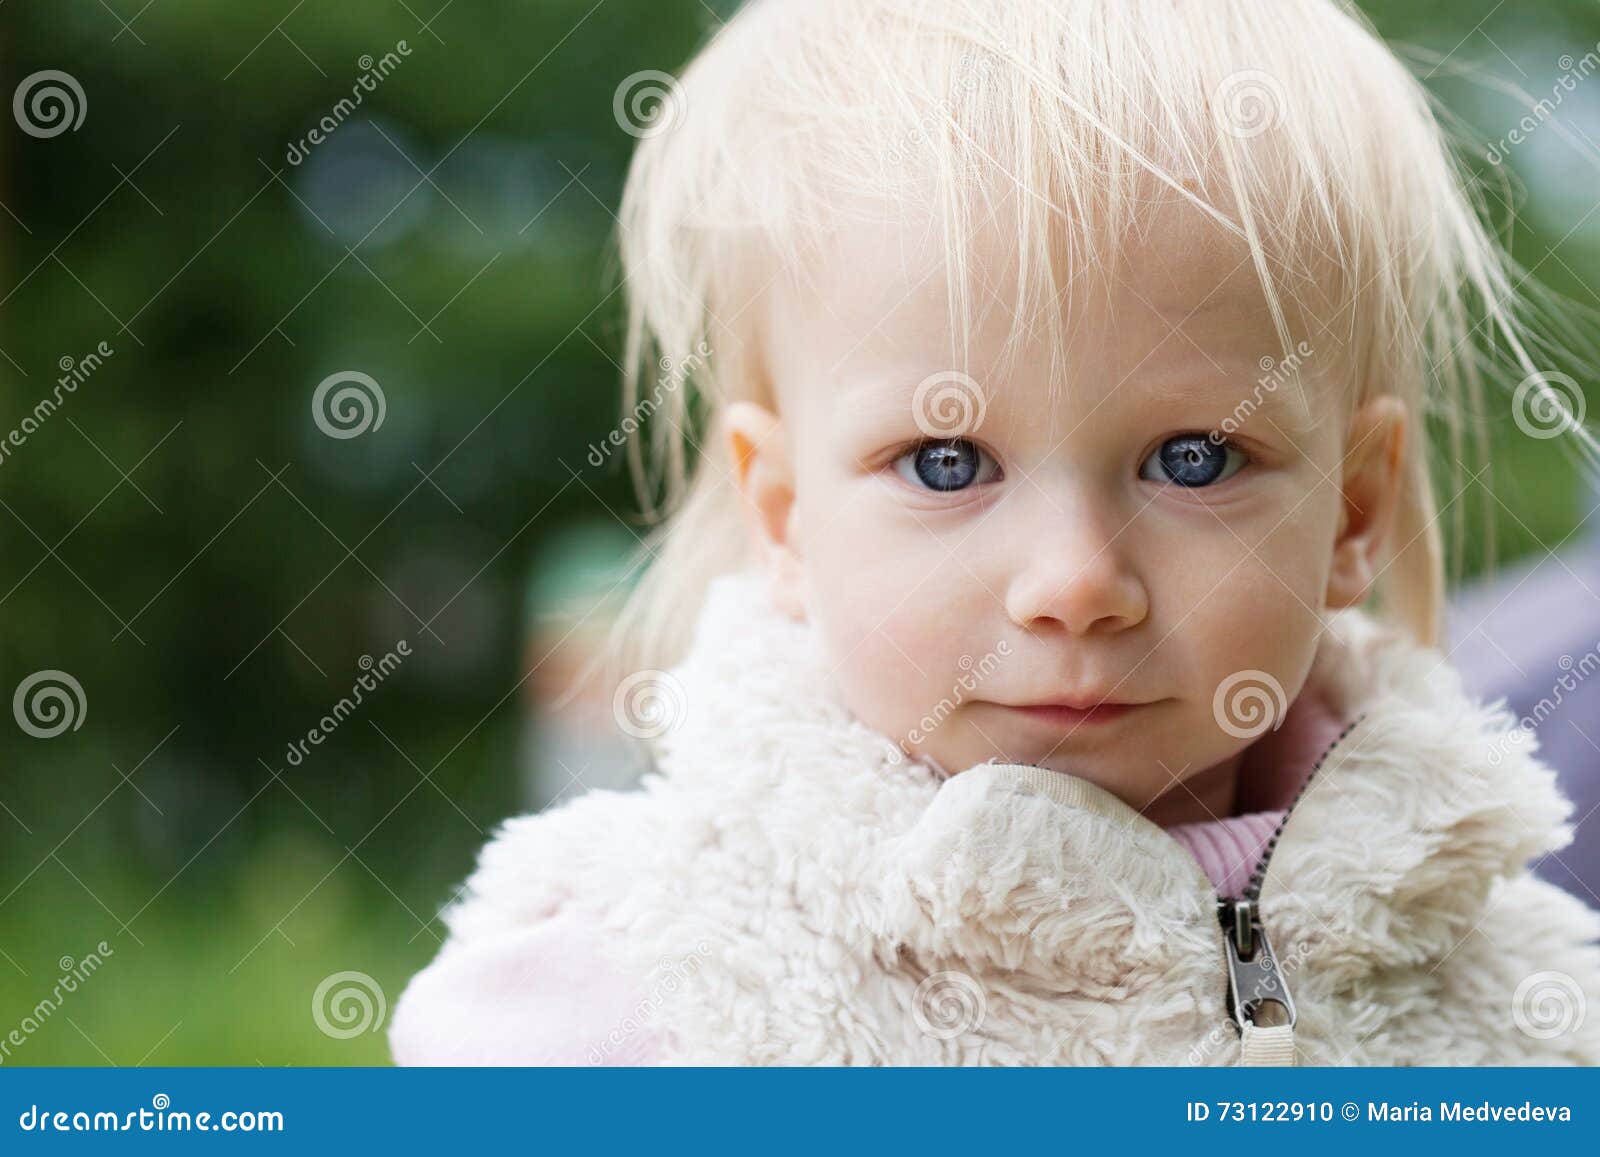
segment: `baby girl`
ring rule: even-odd
[[[1482,387],[1524,383],[1516,398],[1586,454],[1595,446],[1526,351],[1508,262],[1485,228],[1423,90],[1352,10],[1331,0],[753,0],[699,53],[635,156],[619,221],[630,314],[628,405],[653,415],[633,461],[666,514],[619,637],[619,712],[652,740],[653,767],[637,792],[598,791],[502,827],[447,918],[451,939],[400,1001],[390,1039],[406,1064],[1535,1064],[1600,1062],[1600,1019],[1581,1012],[1600,992],[1600,916],[1528,870],[1571,839],[1570,806],[1504,708],[1468,698],[1441,647],[1443,531],[1481,441]],[[647,382],[657,365],[690,367],[684,388]]]

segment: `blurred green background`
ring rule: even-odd
[[[444,929],[436,918],[495,822],[607,776],[575,765],[551,782],[528,773],[560,712],[529,719],[536,667],[569,627],[561,600],[633,541],[632,492],[615,458],[597,470],[584,457],[619,417],[620,306],[609,234],[632,144],[612,111],[618,84],[643,69],[678,71],[734,0],[343,0],[338,4],[11,0],[0,9],[5,94],[42,69],[67,72],[83,90],[87,114],[76,129],[41,138],[6,119],[0,148],[0,428],[15,429],[72,365],[84,379],[0,466],[0,691],[43,669],[70,672],[84,691],[78,727],[48,740],[0,727],[0,1038],[104,940],[112,954],[2,1061],[8,1064],[362,1064],[388,1061],[382,1030],[330,1035],[311,1013],[318,985],[344,970],[367,974],[390,1010],[408,978],[436,952]],[[1600,39],[1600,6],[1579,0],[1372,4],[1384,34],[1445,60],[1429,85],[1489,141],[1523,116],[1511,96],[1454,74],[1469,64],[1538,95]],[[1592,138],[1600,139],[1600,79],[1563,104],[1567,134],[1541,127],[1499,170],[1520,180],[1514,250],[1542,281],[1593,309],[1600,262]],[[1500,401],[1492,504],[1504,557],[1564,542],[1596,499],[1549,444],[1517,436]],[[368,373],[385,396],[384,421],[357,438],[327,438],[312,418],[312,393],[330,374]],[[324,742],[293,762],[287,750],[402,639],[412,652]],[[290,150],[389,54],[395,63],[323,142]]]

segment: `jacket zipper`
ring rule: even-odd
[[[1329,756],[1361,721],[1364,715],[1348,725],[1314,763],[1264,847],[1241,898],[1218,897],[1218,917],[1224,933],[1225,954],[1229,975],[1228,1010],[1242,1036],[1245,1023],[1258,1028],[1286,1026],[1292,1030],[1296,1020],[1295,1005],[1262,922],[1260,911],[1260,896],[1269,862],[1290,815]]]

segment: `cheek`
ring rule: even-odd
[[[1153,605],[1163,607],[1161,632],[1172,631],[1202,692],[1237,673],[1252,670],[1269,672],[1292,700],[1310,666],[1316,647],[1331,554],[1331,526],[1338,507],[1320,494],[1302,494],[1305,500],[1297,507],[1276,508],[1248,524],[1195,538],[1185,555],[1188,566],[1166,569]]]
[[[801,504],[798,527],[808,615],[818,633],[845,704],[867,724],[894,736],[904,734],[941,696],[947,695],[958,668],[965,631],[985,593],[960,567],[947,562],[944,551],[928,531],[878,517],[869,494],[835,507]]]
[[[1320,623],[1314,599],[1286,584],[1281,574],[1261,568],[1252,561],[1235,572],[1226,592],[1219,591],[1195,607],[1182,631],[1192,643],[1189,649],[1197,670],[1205,672],[1202,691],[1239,672],[1253,670],[1271,673],[1291,696],[1308,668]]]
[[[840,600],[818,607],[817,625],[826,653],[834,669],[833,679],[846,706],[867,725],[892,736],[901,737],[939,696],[943,672],[953,667],[953,660],[941,653],[951,638],[929,629],[930,619],[909,606],[894,607],[894,594],[887,602],[864,596]]]

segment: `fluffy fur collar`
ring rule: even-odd
[[[509,822],[485,853],[465,899],[447,916],[456,943],[530,924],[571,905],[613,934],[606,952],[642,981],[666,961],[693,962],[684,983],[651,1014],[677,1060],[719,1063],[1231,1063],[1239,1043],[1226,1014],[1226,973],[1212,887],[1184,847],[1114,796],[1072,776],[990,763],[945,779],[834,703],[809,630],[772,612],[753,578],[731,574],[714,583],[687,659],[662,683],[679,715],[639,793],[594,792],[552,812]],[[1333,750],[1290,815],[1262,889],[1261,912],[1298,1004],[1301,1063],[1538,1063],[1600,1059],[1600,1016],[1554,1036],[1526,1032],[1514,1006],[1536,973],[1569,979],[1580,1000],[1600,996],[1596,913],[1525,872],[1526,862],[1570,842],[1569,805],[1527,743],[1506,743],[1509,713],[1472,703],[1440,653],[1412,645],[1356,611],[1334,615],[1311,677],[1319,693],[1357,725]]]

